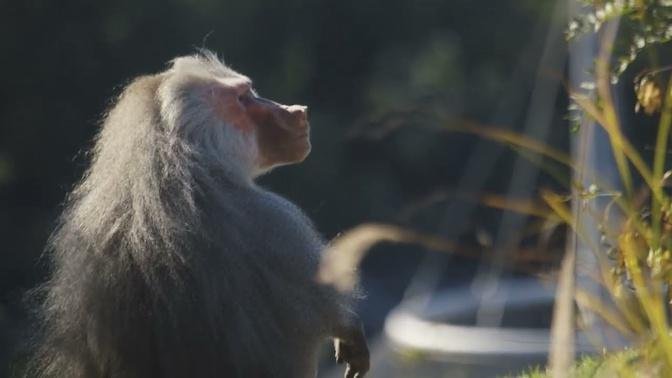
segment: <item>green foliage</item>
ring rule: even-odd
[[[640,359],[640,351],[628,349],[618,353],[608,354],[600,356],[593,356],[587,355],[582,357],[574,366],[568,376],[572,378],[622,377],[623,376],[628,377],[632,371],[644,371],[645,369],[639,365]],[[515,377],[518,378],[551,378],[552,374],[544,368],[538,367],[533,367],[528,370]]]
[[[637,108],[649,115],[660,113],[654,152],[651,157],[639,149],[623,130],[622,102],[614,99],[613,83],[646,48],[672,40],[672,1],[636,0],[586,1],[583,14],[569,23],[568,38],[575,38],[582,33],[597,33],[599,42],[595,70],[595,83],[584,84],[590,95],[573,91],[574,110],[606,133],[623,190],[602,190],[597,181],[586,191],[577,183],[579,191],[575,204],[586,204],[600,197],[608,197],[608,205],[596,205],[593,212],[582,210],[578,219],[571,217],[570,207],[562,205],[562,196],[548,193],[544,196],[549,205],[565,220],[597,258],[599,270],[595,277],[610,297],[610,303],[603,302],[577,287],[576,301],[584,309],[602,317],[604,322],[632,340],[637,349],[610,353],[599,358],[585,358],[576,365],[570,377],[634,376],[634,372],[644,372],[644,376],[661,376],[662,372],[672,371],[672,339],[670,335],[670,286],[672,280],[672,197],[667,189],[672,175],[666,158],[672,123],[672,87],[662,89],[658,74],[670,68],[659,68],[655,59],[646,63],[654,66],[636,77]],[[593,239],[594,232],[584,226],[586,218],[593,218],[586,223],[597,223],[602,237],[598,244]],[[601,32],[604,25],[611,20],[619,23],[618,35]],[[584,161],[576,160],[571,163],[580,177],[584,170]],[[546,377],[543,372],[533,369],[522,377]]]
[[[582,14],[572,20],[569,24],[567,32],[567,38],[572,39],[582,34],[593,32],[598,32],[607,21],[620,17],[620,35],[614,47],[613,79],[616,80],[640,54],[643,50],[650,46],[666,42],[672,39],[672,0],[582,0],[584,7]]]

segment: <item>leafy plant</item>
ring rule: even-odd
[[[588,32],[597,32],[600,38],[600,50],[594,66],[595,82],[569,89],[573,106],[586,124],[601,128],[607,136],[621,183],[618,187],[609,187],[598,179],[585,188],[578,179],[571,182],[572,195],[543,190],[541,196],[546,204],[596,256],[599,266],[594,278],[610,296],[606,303],[580,288],[575,293],[576,302],[601,317],[607,323],[631,340],[634,350],[606,354],[600,361],[607,362],[608,376],[634,376],[634,372],[647,372],[648,376],[667,376],[672,374],[672,340],[669,315],[672,311],[670,288],[672,282],[672,171],[667,163],[668,146],[672,124],[672,78],[665,86],[665,74],[672,67],[659,67],[654,59],[651,68],[636,76],[634,88],[637,96],[637,110],[658,118],[657,133],[653,155],[647,156],[624,134],[618,109],[613,97],[613,86],[619,77],[647,46],[672,40],[672,0],[626,0],[600,1],[583,1],[588,10],[583,15],[571,21],[567,34],[570,39]],[[454,130],[472,133],[508,144],[514,148],[536,153],[573,171],[576,177],[582,177],[583,163],[527,137],[497,130],[453,125]],[[596,242],[586,224],[599,224],[600,242]],[[538,369],[525,374],[530,377],[545,376],[544,372]],[[592,358],[577,365],[575,373],[584,365],[595,366]],[[596,200],[605,198],[608,205],[589,206]],[[595,376],[588,369],[581,376]],[[571,206],[579,207],[578,217]]]
[[[613,56],[617,63],[613,65],[612,80],[616,82],[618,78],[638,56],[643,50],[649,46],[670,41],[672,37],[672,1],[668,0],[581,0],[584,10],[570,22],[567,31],[567,39],[573,39],[585,33],[596,32],[600,30],[607,21],[619,19],[620,23],[621,34],[616,44]]]

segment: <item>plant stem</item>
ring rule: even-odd
[[[658,249],[660,245],[661,225],[661,207],[664,206],[663,193],[662,189],[668,140],[669,140],[670,127],[672,124],[672,77],[671,77],[666,90],[666,94],[664,104],[659,121],[658,132],[656,139],[656,145],[654,153],[653,174],[653,179],[654,187],[651,188],[654,193],[652,197],[652,222],[653,237],[652,240],[654,250]]]

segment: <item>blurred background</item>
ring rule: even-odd
[[[548,231],[544,250],[539,250],[538,236],[525,235],[530,220],[483,205],[481,193],[498,193],[512,201],[535,196],[537,186],[556,185],[550,176],[501,145],[468,134],[449,132],[446,126],[466,122],[531,133],[559,149],[567,149],[570,128],[564,118],[567,101],[562,85],[566,62],[565,11],[553,1],[523,0],[413,0],[270,1],[266,0],[133,0],[97,1],[7,0],[0,2],[0,66],[4,73],[0,80],[0,375],[23,351],[29,312],[22,299],[25,292],[45,279],[46,267],[40,257],[66,194],[81,175],[87,163],[85,153],[109,102],[132,77],[163,70],[170,59],[205,47],[218,53],[229,65],[253,78],[260,94],[281,102],[310,105],[313,151],[305,164],[279,169],[260,179],[260,183],[300,204],[327,238],[365,222],[384,222],[445,238],[461,248],[434,252],[421,246],[380,244],[363,260],[361,285],[368,296],[358,305],[374,348],[374,376],[387,376],[375,367],[394,360],[417,365],[424,354],[398,353],[386,332],[392,310],[409,297],[417,298],[419,293],[441,293],[444,288],[488,286],[492,278],[511,277],[517,282],[542,275],[556,263],[554,251],[562,248],[562,232]],[[544,306],[519,327],[548,328],[551,307]],[[439,357],[441,367],[431,366],[428,373],[406,375],[429,376],[446,367]],[[462,369],[461,376],[479,376]],[[476,302],[488,301],[488,296],[478,296]],[[476,318],[488,324],[488,314]],[[476,321],[465,314],[464,324]],[[437,299],[438,308],[450,306]],[[493,261],[493,249],[502,251]],[[498,324],[508,317],[499,313]]]

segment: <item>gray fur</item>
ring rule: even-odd
[[[39,290],[43,297],[39,313],[42,333],[30,373],[44,377],[307,377],[316,375],[316,355],[322,342],[348,323],[350,297],[314,281],[324,243],[302,212],[292,203],[255,185],[255,140],[234,132],[216,119],[198,96],[214,78],[238,74],[223,65],[213,54],[205,54],[176,59],[166,72],[139,78],[127,86],[107,115],[93,147],[91,166],[67,199],[65,209],[47,247],[53,268],[50,280]]]

